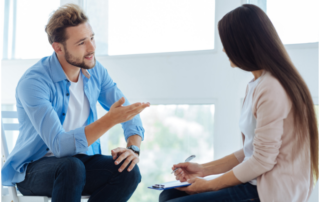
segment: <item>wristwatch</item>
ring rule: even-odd
[[[140,150],[139,147],[135,146],[136,145],[132,145],[128,147],[127,148],[127,149],[131,149],[131,150],[139,155],[140,154]]]

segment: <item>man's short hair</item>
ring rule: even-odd
[[[57,9],[51,16],[49,19],[48,23],[45,28],[45,30],[48,36],[49,43],[51,44],[55,42],[62,43],[64,44],[68,37],[66,36],[65,29],[68,27],[76,26],[80,24],[84,23],[88,21],[88,17],[84,14],[83,10],[77,5],[75,4],[66,4]]]

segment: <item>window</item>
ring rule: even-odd
[[[92,27],[93,31],[95,34],[96,51],[96,55],[108,55],[108,0],[96,0],[94,1],[85,1],[84,4],[84,10],[89,19],[89,22]]]
[[[214,105],[153,105],[141,113],[141,117],[145,131],[145,139],[141,146],[141,153],[139,166],[140,170],[143,175],[142,180],[130,201],[135,202],[141,202],[158,201],[159,192],[145,188],[149,186],[158,183],[175,180],[174,176],[171,172],[172,165],[183,161],[192,154],[196,155],[194,162],[202,163],[212,161],[214,153],[213,146],[214,114],[215,109]],[[123,135],[123,131],[120,124],[111,129],[109,132],[101,137],[102,153],[106,155],[110,155],[112,149],[119,147],[125,147],[126,143]],[[105,112],[98,104],[98,114],[100,118]]]
[[[22,0],[18,0],[14,1],[6,0],[5,5],[4,41],[3,52],[3,59],[24,59],[41,58],[52,54],[53,50],[47,39],[47,35],[45,32],[45,26],[47,23],[51,13],[55,10],[60,6],[60,0],[52,0],[48,1],[38,0],[32,0],[28,1]]]
[[[303,0],[305,1],[297,0],[247,0],[247,3],[251,3],[257,5],[265,11],[275,27],[281,39],[284,44],[295,44],[310,43],[319,42],[319,26],[320,22],[319,17],[319,0]]]
[[[180,0],[157,0],[153,1],[147,0],[128,0],[108,1],[103,0],[99,1],[86,1],[85,8],[95,33],[102,32],[96,37],[97,55],[103,55],[108,48],[108,55],[115,55],[138,54],[185,51],[208,50],[212,50],[214,46],[215,14],[215,0],[194,0],[190,1]],[[108,7],[108,13],[105,11]]]

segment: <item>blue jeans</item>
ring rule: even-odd
[[[159,199],[160,202],[196,202],[194,201],[201,202],[260,202],[257,190],[257,187],[249,183],[245,183],[239,185],[219,190],[218,191],[206,192],[192,195],[188,195],[187,193],[174,189],[166,190],[161,193]]]
[[[118,170],[121,165],[115,165],[112,156],[97,155],[91,156],[80,154],[70,157],[57,158],[55,157],[45,157],[28,165],[25,180],[17,184],[18,188],[23,195],[30,196],[45,196],[52,197],[52,202],[79,202],[82,195],[90,195],[89,202],[118,202],[128,201],[131,196],[142,179],[137,164],[132,171],[128,172],[126,169],[120,173]]]

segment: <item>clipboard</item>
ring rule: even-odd
[[[162,190],[172,189],[180,187],[183,187],[191,185],[190,183],[186,182],[181,182],[178,180],[174,181],[172,181],[164,183],[158,184],[156,184],[147,188],[157,190],[163,191]],[[223,175],[224,174],[219,174],[217,175],[210,175],[203,178],[203,179],[207,180],[211,180],[219,177]]]

